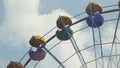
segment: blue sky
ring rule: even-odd
[[[56,26],[56,21],[60,14],[61,15],[67,15],[71,17],[82,12],[84,12],[86,7],[89,2],[93,2],[96,1],[100,3],[104,6],[117,4],[118,2],[118,0],[75,0],[77,1],[71,0],[51,0],[53,1],[47,0],[4,0],[0,0],[0,32],[1,30],[0,37],[0,61],[0,67],[2,68],[6,68],[7,64],[12,60],[13,61],[19,61],[23,55],[27,52],[30,47],[29,43],[28,43],[30,38],[32,35],[36,35],[38,34],[42,36],[55,26]],[[66,41],[59,44],[59,45],[51,51],[56,57],[62,61],[74,53],[74,49],[73,49],[71,44],[70,41]],[[75,34],[74,35],[75,38],[77,43],[78,43],[80,49],[82,49],[90,45],[92,45],[92,35],[90,28],[88,28]],[[117,22],[115,21],[110,21],[106,23],[101,27],[103,37],[103,41],[106,42],[112,41],[115,25],[111,23]],[[46,58],[40,62],[38,66],[35,68],[56,68],[59,66],[58,65],[54,59],[48,54],[47,54]],[[65,64],[66,68],[72,68],[74,67],[79,68],[80,61],[79,63],[78,59],[76,54],[74,57],[67,62]],[[89,60],[88,61],[94,58],[94,55],[92,49],[85,50],[87,51],[82,52],[85,58],[85,60]],[[103,15],[105,18],[105,20],[116,18],[117,18],[118,13],[110,13],[112,14],[107,14]],[[84,22],[71,27],[73,31],[88,25]],[[46,47],[48,48],[48,49],[54,45],[59,41],[57,38],[56,38],[49,42]],[[57,28],[54,30],[46,36],[45,37],[46,40],[50,38],[53,34],[54,35]],[[84,14],[76,18],[73,18],[72,21],[74,22],[77,20],[87,16],[87,14]],[[27,68],[32,68],[32,66],[37,62],[33,61],[30,61],[32,62],[28,64]],[[104,46],[104,49],[105,54],[107,54],[105,51],[110,51],[110,46]],[[24,64],[27,60],[29,58],[28,54],[22,62]],[[118,8],[118,6],[106,9],[103,10]],[[93,62],[90,66],[94,64]],[[49,66],[46,65],[50,64],[49,65]],[[94,65],[93,68],[95,68]],[[111,24],[106,24],[109,23]],[[89,32],[89,36],[88,34]],[[88,57],[89,55],[89,59]]]

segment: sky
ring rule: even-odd
[[[56,22],[57,18],[61,15],[66,15],[70,17],[71,17],[73,22],[74,22],[87,16],[88,16],[86,13],[75,18],[72,18],[74,16],[81,13],[85,12],[85,9],[88,3],[91,2],[97,1],[98,2],[103,6],[113,5],[118,4],[118,0],[75,0],[77,1],[71,0],[30,0],[0,0],[0,46],[0,68],[6,68],[10,61],[19,61],[22,57],[29,49],[30,48],[29,39],[30,39],[32,35],[38,35],[42,36],[48,32],[51,29],[56,26]],[[70,41],[64,41],[61,43],[51,51],[61,62],[63,61],[75,52]],[[74,34],[74,37],[79,47],[79,49],[83,49],[93,44],[92,37],[92,32],[90,27],[86,29],[85,29]],[[107,21],[109,22],[105,22],[103,26],[101,26],[102,40],[104,42],[111,42],[113,39],[114,30],[116,21]],[[60,65],[48,54],[47,54],[44,60],[40,61],[40,62],[36,68],[56,68]],[[71,58],[71,59],[64,63],[64,64],[66,67],[67,68],[79,68],[81,64],[78,59],[77,55],[76,55]],[[83,56],[86,62],[92,60],[90,59],[94,59],[94,53],[93,48],[92,48],[82,51]],[[103,15],[105,20],[113,19],[117,19],[118,13],[119,12],[113,12],[115,13],[105,14]],[[75,31],[86,26],[87,26],[86,21],[84,21],[71,27],[72,30]],[[52,40],[46,45],[46,48],[50,49],[53,46],[60,41],[56,38]],[[53,36],[58,28],[56,27],[54,30],[44,37],[46,40]],[[109,54],[111,46],[104,46],[103,49],[104,54],[107,55]],[[32,60],[27,66],[26,68],[31,68],[35,65],[36,61],[34,61]],[[29,58],[29,55],[28,55],[22,60],[24,61],[20,62],[24,64]],[[89,67],[90,68],[95,68],[95,66],[94,62],[88,65]],[[109,8],[105,8],[102,10],[108,10],[116,8],[118,8],[116,5],[115,7]],[[98,31],[99,30],[95,29],[96,37],[98,36]],[[99,53],[100,50],[98,46],[98,54],[96,55],[100,56]],[[113,49],[113,54],[115,50],[116,49]],[[104,58],[105,62],[107,62],[106,58],[105,60]],[[99,41],[98,37],[96,40]],[[120,31],[118,31],[118,35],[119,33]],[[118,52],[119,54],[119,49]]]

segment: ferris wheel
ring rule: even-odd
[[[36,61],[33,65],[33,67],[31,68],[36,68],[38,65],[47,64],[44,68],[48,67],[51,68],[120,68],[120,44],[119,37],[120,39],[119,33],[120,33],[119,29],[120,29],[119,25],[120,13],[120,1],[115,5],[111,5],[102,7],[99,3],[95,2],[91,2],[88,4],[86,8],[86,12],[81,13],[72,17],[71,18],[65,15],[59,16],[56,22],[56,26],[54,27],[43,36],[38,35],[34,35],[30,38],[29,42],[31,47],[20,60],[21,61],[16,62],[12,61],[8,64],[7,68],[27,68],[27,65],[31,62]],[[83,17],[78,20],[74,22],[71,20],[74,18],[83,14],[87,14],[87,17]],[[21,62],[27,54],[29,57],[27,61],[23,64]],[[53,33],[53,35],[46,40],[46,36],[50,34],[48,33]],[[50,63],[54,65],[54,67],[48,66],[50,64],[44,63],[46,62]],[[106,9],[110,7],[115,7],[111,9]],[[86,23],[81,26],[80,28],[81,23]],[[48,59],[48,55],[50,59]],[[110,16],[109,17],[109,18],[106,17]],[[41,68],[43,68],[42,65]],[[47,56],[47,60],[46,58]]]

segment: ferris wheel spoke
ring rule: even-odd
[[[115,53],[118,54],[118,51],[116,43],[115,46]],[[116,55],[116,64],[118,61],[118,57]]]
[[[75,31],[74,33],[78,32],[85,29],[89,27],[90,26],[85,26],[87,27],[84,27],[80,29]]]
[[[104,68],[104,63],[103,54],[103,50],[102,43],[101,34],[100,27],[98,27],[99,34],[100,44],[101,51],[102,63],[103,66],[101,67]]]
[[[119,68],[120,67],[119,63],[120,65],[120,54],[117,58],[117,68]],[[116,38],[119,43],[120,41],[117,35],[116,34]],[[117,54],[118,54],[118,53],[117,52]]]
[[[31,46],[30,49],[29,49],[19,61],[20,63],[22,61],[29,52],[29,50],[33,48]]]
[[[83,67],[83,68],[87,68],[87,66],[83,57],[77,44],[73,36],[70,40],[76,53],[77,54],[80,61]]]
[[[63,67],[61,68],[65,68],[65,67],[54,55],[45,47],[43,47],[47,52],[48,53],[53,57],[56,61],[57,62]]]
[[[94,58],[96,59],[90,62],[95,62],[96,68],[99,68],[100,65],[101,67],[102,68],[106,67],[103,65],[105,64],[104,61],[105,54],[104,54],[102,45],[104,45],[102,41],[101,32],[100,33],[100,28],[98,28],[99,32],[99,38],[100,39],[95,38],[95,33],[94,28],[92,28],[93,34],[93,46],[88,47],[88,48],[82,49],[85,50],[91,47],[93,47],[94,51],[94,56],[95,54]],[[117,38],[118,42],[120,40],[118,39],[116,34],[117,32],[118,24],[120,16],[120,12],[119,12],[119,16],[117,20],[116,28],[115,29],[114,36],[111,48],[110,49],[110,55],[106,57],[108,57],[108,63],[107,67],[109,68],[110,65],[110,68],[113,68],[114,66],[118,68],[120,67],[120,54],[118,57],[117,54],[119,54],[118,52],[118,48],[117,44],[115,44]],[[80,61],[80,63],[83,65],[80,67],[87,68],[87,62],[85,62],[84,58],[81,52],[83,50],[80,50],[76,42],[76,41],[73,36],[70,38],[70,40],[71,42],[75,51],[75,53],[67,59],[61,63],[55,56],[56,55],[54,55],[49,51],[54,48],[61,43],[61,41],[56,44],[56,45],[49,49],[48,49],[44,46],[41,47],[44,48],[47,52],[48,53],[59,63],[61,67],[65,68],[63,64],[63,63],[69,59],[76,54],[77,54],[78,57]],[[110,12],[120,11],[120,6],[119,9],[115,9],[101,12],[100,14],[110,13]],[[100,46],[101,53],[100,55],[102,56],[98,56],[97,52],[98,54],[98,52],[96,44],[98,43],[99,46],[98,47]],[[75,22],[71,25],[69,27],[78,23],[82,21],[86,20],[87,17],[84,18],[79,20]],[[55,34],[45,42],[47,43],[52,40],[52,39],[56,37],[56,34]],[[56,28],[56,26],[53,28],[43,36],[43,37],[47,35],[49,33]],[[29,51],[26,53],[25,54],[22,58],[21,58],[19,62],[21,62],[25,56],[26,56]],[[112,7],[117,5],[111,5],[109,6],[105,6],[101,8],[103,8]],[[83,13],[81,13],[72,17],[72,18],[76,17],[85,13],[84,11]],[[24,66],[25,66],[30,62],[31,58],[29,58],[27,62],[26,62]],[[86,27],[82,28],[84,29],[78,29],[80,30],[73,32],[75,33],[81,30],[88,28],[88,26]],[[113,58],[113,49],[115,52],[114,54],[116,54]],[[106,20],[108,21],[112,21],[117,19],[110,19],[112,20]],[[33,67],[34,68],[38,65],[39,62]],[[67,32],[69,36],[70,36],[69,32]],[[93,23],[95,24],[94,21]],[[99,43],[98,41],[99,40]]]
[[[114,34],[113,41],[110,52],[110,54],[108,62],[107,68],[109,68],[109,64],[110,62],[109,61],[111,60],[112,50],[113,52],[113,47],[115,42],[117,31],[119,22],[120,16],[120,11],[118,17],[115,30]]]
[[[87,66],[83,57],[77,44],[73,36],[70,38],[70,40],[76,53],[79,59],[81,64],[82,64],[83,68],[87,68]],[[68,31],[69,30],[65,29],[69,37],[71,36]]]
[[[37,66],[40,62],[39,60],[34,66],[33,68],[36,68]]]
[[[95,59],[95,62],[96,68],[98,67],[97,64],[97,59],[96,50],[95,39],[94,28],[92,28],[93,42],[94,48],[94,53],[95,57],[94,55]]]
[[[96,49],[95,42],[95,36],[94,29],[92,26],[92,35],[93,39],[94,51],[95,63],[96,68],[98,68],[97,61]],[[93,15],[93,8],[92,7],[96,8],[94,7],[96,6],[92,6],[92,3],[88,3],[90,4],[90,16],[92,23],[91,21],[93,27],[94,24],[96,25],[92,17]],[[95,8],[95,10],[96,10],[96,9]]]
[[[87,66],[83,57],[80,51],[78,50],[80,50],[73,36],[69,33],[68,29],[65,29],[68,27],[65,27],[65,23],[62,17],[59,16],[62,22],[61,22],[64,27],[67,34],[70,39],[70,40],[76,53],[80,61],[80,62],[83,66],[83,68],[87,68]],[[70,38],[70,37],[71,37],[72,38]]]
[[[120,57],[119,55],[118,65],[117,63],[117,68],[119,68],[120,64]]]
[[[117,68],[117,65],[114,59],[111,59],[115,67]]]
[[[117,6],[116,4],[112,5],[101,7],[104,8],[105,8]]]
[[[63,41],[59,41],[59,42],[49,49],[49,52],[51,50],[61,43]]]

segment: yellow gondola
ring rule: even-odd
[[[118,5],[119,9],[120,7],[120,0],[119,0]]]
[[[89,15],[93,15],[97,12],[101,13],[102,12],[102,8],[100,4],[96,2],[91,2],[91,4],[90,2],[86,8],[86,13]]]
[[[12,61],[8,64],[7,68],[26,68],[23,66],[24,65],[19,62],[15,62]]]
[[[31,46],[36,47],[40,47],[41,44],[45,45],[46,44],[46,40],[42,37],[38,35],[34,36],[32,36],[29,42]]]
[[[65,26],[68,25],[68,26],[72,25],[72,20],[67,16],[61,16],[57,19],[56,23],[58,28],[63,29],[64,29],[64,24]]]

